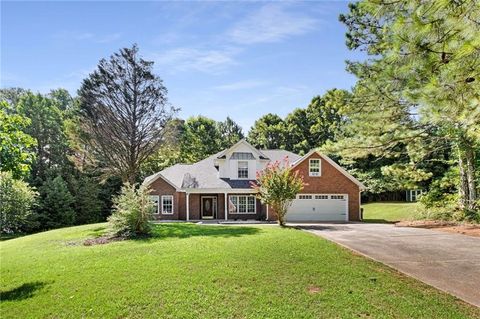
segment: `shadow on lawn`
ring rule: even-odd
[[[137,240],[147,241],[160,239],[173,238],[187,238],[197,236],[228,237],[238,237],[246,235],[251,235],[259,233],[261,229],[255,227],[241,226],[216,226],[198,225],[182,223],[173,223],[171,224],[157,224],[153,226],[152,233],[150,237],[137,238]]]
[[[36,291],[40,290],[48,284],[44,282],[34,281],[36,282],[25,283],[19,286],[9,290],[0,292],[0,301],[14,301],[21,300],[33,297]]]
[[[398,222],[399,221],[394,221],[382,219],[363,219],[362,222],[367,223],[377,223],[390,224],[394,224]]]

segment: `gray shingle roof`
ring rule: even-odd
[[[144,183],[147,183],[153,180],[160,175],[164,177],[178,188],[204,188],[209,189],[216,188],[227,189],[250,188],[250,180],[232,180],[225,178],[219,178],[217,169],[214,165],[215,161],[222,152],[212,155],[205,159],[193,164],[177,164],[163,170],[156,174],[150,176],[145,179]],[[262,150],[261,152],[267,156],[272,161],[282,161],[287,155],[291,164],[292,163],[302,157],[286,150]]]

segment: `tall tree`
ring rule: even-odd
[[[244,134],[243,134],[241,126],[234,121],[228,116],[224,122],[218,122],[218,129],[220,133],[221,137],[221,147],[226,148],[230,147],[239,141],[244,138]]]
[[[460,175],[459,188],[460,208],[464,210],[476,210],[478,196],[476,150],[479,146],[480,100],[480,33],[479,28],[480,8],[475,1],[438,1],[426,2],[418,0],[388,1],[366,0],[350,5],[350,13],[339,18],[348,27],[347,44],[351,49],[364,50],[371,58],[361,63],[348,63],[348,69],[359,78],[354,91],[354,98],[348,111],[351,118],[350,137],[338,145],[344,156],[361,157],[370,155],[395,157],[406,151],[412,161],[405,169],[417,171],[418,163],[433,152],[452,143]],[[415,147],[425,140],[425,148]]]
[[[247,139],[249,143],[258,148],[271,149],[280,149],[285,147],[286,141],[286,135],[285,124],[283,120],[279,116],[275,114],[269,113],[256,120],[253,126],[249,131]]]
[[[217,123],[213,120],[200,115],[196,117],[191,117],[185,121],[183,128],[181,139],[181,152],[183,161],[185,161],[190,163],[198,161],[203,159],[222,150],[221,137],[222,139]]]
[[[34,160],[35,156],[31,149],[35,146],[36,140],[24,132],[25,128],[32,122],[27,117],[17,114],[13,114],[12,108],[4,101],[0,101],[0,171],[8,171],[12,172],[14,178],[18,178],[27,175]]]
[[[79,97],[81,120],[80,124],[84,132],[85,142],[99,160],[107,163],[106,168],[108,172],[120,175],[125,182],[135,183],[139,176],[140,166],[148,157],[155,153],[164,141],[165,126],[176,111],[167,101],[167,90],[159,76],[153,74],[153,62],[144,60],[138,53],[138,47],[135,45],[130,48],[124,48],[111,56],[108,60],[102,59],[99,63],[96,70],[84,80],[78,92]]]

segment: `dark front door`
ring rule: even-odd
[[[202,218],[207,218],[205,219],[213,218],[216,210],[216,201],[214,197],[202,197]]]

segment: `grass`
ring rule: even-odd
[[[105,223],[60,229],[0,242],[1,256],[1,318],[250,318],[471,318],[480,316],[480,309],[470,306],[447,294],[398,273],[383,265],[352,253],[332,243],[308,233],[294,229],[282,229],[275,226],[212,226],[174,223],[155,226],[154,237],[146,239],[114,242],[106,245],[84,246],[82,240],[103,234]]]
[[[413,220],[417,215],[418,203],[404,202],[375,202],[362,205],[363,209],[363,218],[364,222],[372,222],[389,223],[406,220]]]

